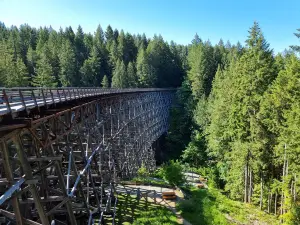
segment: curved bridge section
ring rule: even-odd
[[[0,147],[1,151],[0,168],[0,219],[3,224],[15,223],[20,224],[103,224],[107,218],[114,224],[114,218],[117,201],[115,194],[114,185],[122,179],[131,178],[136,175],[138,169],[143,165],[150,170],[155,168],[154,152],[151,147],[153,142],[168,129],[168,116],[174,93],[172,89],[115,89],[97,90],[98,94],[94,91],[89,93],[70,91],[76,89],[56,89],[50,90],[50,97],[45,95],[48,90],[38,89],[30,90],[26,89],[26,93],[21,91],[15,91],[11,101],[7,90],[3,91],[2,110],[6,107],[6,111],[2,114]]]

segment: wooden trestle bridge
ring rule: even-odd
[[[43,224],[74,224],[83,225],[96,223],[105,224],[105,217],[111,217],[114,222],[115,208],[117,201],[114,195],[114,187],[121,179],[134,177],[138,169],[143,163],[150,170],[155,168],[155,161],[152,145],[168,128],[169,111],[175,91],[174,89],[117,89],[83,88],[46,89],[36,88],[15,88],[11,89],[1,89],[0,102],[0,224],[30,224],[34,225]]]

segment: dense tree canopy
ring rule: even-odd
[[[96,86],[100,87],[102,84],[106,86],[131,87],[177,87],[181,84],[185,71],[182,63],[185,57],[180,50],[181,46],[174,43],[170,45],[160,36],[156,36],[152,39],[147,38],[144,34],[133,35],[123,31],[113,30],[110,24],[104,32],[99,24],[94,34],[84,33],[83,28],[79,25],[74,33],[72,26],[56,31],[51,27],[41,27],[38,29],[31,27],[27,24],[22,25],[18,28],[14,26],[7,28],[4,23],[0,23],[0,52],[1,50],[0,67],[1,85],[6,87],[21,86],[45,86],[50,85],[51,87],[62,86]],[[113,75],[119,76],[119,80],[125,80],[121,85],[117,84],[111,85],[114,80]]]
[[[74,32],[71,26],[57,31],[50,27],[33,28],[26,24],[17,27],[13,26],[9,28],[0,22],[0,85],[6,87],[28,86],[45,87],[71,86],[128,88],[143,87],[177,87],[177,99],[171,111],[170,127],[164,145],[167,158],[178,158],[194,167],[212,167],[216,173],[217,186],[226,190],[231,198],[257,205],[262,209],[281,216],[281,220],[287,224],[295,224],[299,221],[300,149],[300,73],[299,44],[295,43],[290,49],[275,56],[256,21],[251,28],[244,47],[241,43],[234,44],[221,40],[215,46],[209,41],[203,41],[197,33],[189,45],[179,45],[173,42],[167,43],[160,34],[148,39],[145,34],[131,34],[108,26],[104,31],[99,24],[94,34],[84,32],[80,25]],[[294,35],[300,39],[299,28]]]
[[[181,156],[182,160],[195,167],[206,166],[216,168],[219,180],[218,185],[228,191],[230,198],[258,205],[262,209],[278,215],[285,224],[297,224],[299,216],[299,193],[300,159],[299,155],[300,143],[299,129],[300,125],[299,90],[300,59],[297,55],[299,48],[296,44],[289,50],[275,56],[269,46],[257,22],[249,29],[249,35],[244,48],[240,43],[236,45],[224,44],[222,40],[214,47],[208,42],[203,42],[197,34],[188,49],[188,58],[187,75],[177,95],[180,108],[175,108],[171,111],[172,115],[169,133],[167,137],[167,147],[179,152],[176,157],[183,151]]]

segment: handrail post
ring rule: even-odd
[[[57,93],[59,100],[60,103],[61,101],[61,97],[60,96],[59,89],[57,89]]]
[[[25,103],[23,94],[22,93],[21,89],[19,89],[19,95],[21,99],[21,101],[24,107],[26,112],[27,112],[27,108]]]
[[[54,100],[53,94],[51,89],[49,89],[51,96],[53,105],[54,104],[55,105],[56,104]]]
[[[39,107],[38,106],[35,95],[33,89],[31,91],[33,102],[34,100],[35,107]]]
[[[41,88],[42,98],[43,96],[43,101],[46,107],[47,109],[48,107],[47,106],[47,102],[46,101],[44,92],[43,88]]]
[[[6,93],[4,88],[3,91],[3,98],[6,103],[7,106],[7,110],[8,109],[11,114],[12,112],[8,98],[8,97]]]
[[[67,96],[65,90],[66,89],[61,89],[63,90],[64,100],[65,101],[67,101]]]
[[[72,99],[69,87],[68,90],[68,94],[69,92],[70,101]]]

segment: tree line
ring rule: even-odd
[[[280,216],[281,221],[287,224],[300,224],[299,214],[300,140],[300,61],[299,57],[300,47],[296,45],[282,53],[275,55],[265,38],[257,22],[250,29],[245,45],[221,41],[214,46],[208,41],[203,41],[197,34],[188,46],[165,42],[161,36],[155,36],[150,39],[144,35],[133,35],[107,26],[105,33],[99,25],[94,34],[84,33],[81,27],[74,33],[71,27],[57,31],[51,28],[33,28],[26,24],[18,28],[14,26],[8,28],[0,22],[0,85],[7,87],[29,86],[42,87],[94,86],[123,88],[128,87],[180,87],[177,92],[177,105],[171,111],[170,129],[166,141],[166,150],[169,158],[180,158],[194,167],[208,167],[213,169],[216,186],[227,191],[231,198],[257,205],[263,210]],[[295,35],[300,39],[300,28]]]
[[[152,39],[148,38],[143,34],[132,35],[123,31],[113,30],[111,26],[107,27],[105,33],[99,24],[94,34],[84,33],[82,27],[79,25],[75,34],[72,27],[60,28],[58,32],[51,27],[41,27],[37,29],[25,24],[19,27],[13,26],[9,28],[0,22],[0,85],[6,87],[19,87],[23,86],[46,87],[90,87],[88,86],[121,88],[134,87],[177,87],[181,84],[185,70],[185,64],[187,53],[187,47],[182,45],[178,45],[172,42],[170,44],[163,40],[162,36],[155,35]]]
[[[261,209],[279,216],[280,220],[286,224],[300,224],[299,189],[300,181],[300,71],[299,46],[294,46],[282,53],[275,55],[264,37],[259,25],[255,22],[249,31],[249,35],[244,46],[239,44],[232,46],[221,41],[217,46],[213,47],[208,43],[196,37],[188,49],[188,70],[182,85],[177,94],[181,107],[172,110],[172,118],[168,138],[168,148],[178,153],[181,149],[185,149],[181,156],[182,160],[189,163],[195,167],[201,167],[205,166],[213,168],[216,179],[216,185],[226,190],[232,199],[238,200],[257,205]],[[300,39],[300,28],[296,35]]]

